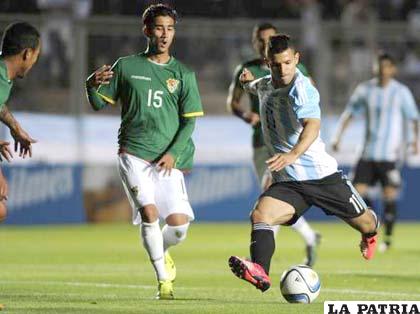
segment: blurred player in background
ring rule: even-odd
[[[271,184],[272,178],[271,174],[267,169],[266,160],[270,158],[269,149],[264,145],[264,141],[261,127],[259,110],[260,106],[258,96],[249,93],[250,110],[244,110],[240,100],[245,92],[240,81],[240,75],[245,68],[252,73],[256,79],[269,75],[270,71],[266,63],[265,56],[265,51],[269,41],[269,37],[277,34],[277,28],[270,23],[260,23],[253,28],[252,41],[255,50],[258,54],[258,58],[251,60],[240,65],[236,68],[230,88],[227,103],[228,109],[234,114],[253,127],[253,136],[252,140],[253,150],[253,161],[258,180],[263,190],[267,189]],[[304,263],[309,266],[313,266],[316,259],[316,247],[320,240],[321,235],[314,231],[302,216],[292,227],[295,230],[301,235],[306,244],[306,258]],[[302,63],[298,63],[297,67],[303,75],[308,76],[308,72]],[[277,234],[280,225],[273,226],[274,233]]]
[[[336,215],[361,233],[360,249],[364,258],[369,259],[373,258],[376,242],[377,218],[373,211],[369,210],[349,181],[338,171],[335,159],[326,153],[324,144],[320,136],[320,120],[319,93],[309,80],[296,67],[299,61],[299,54],[289,36],[280,34],[270,37],[266,55],[271,74],[256,80],[252,73],[245,69],[242,73],[240,79],[247,91],[258,95],[260,102],[260,110],[264,141],[269,150],[268,168],[272,171],[274,183],[261,195],[251,214],[252,229],[250,247],[251,261],[235,256],[229,257],[229,266],[236,276],[249,282],[263,292],[271,286],[269,275],[271,259],[275,249],[273,225],[291,225],[313,205],[322,208],[327,215]]]
[[[158,283],[157,299],[173,299],[173,284],[176,274],[175,266],[167,248],[178,244],[185,240],[190,221],[195,218],[187,196],[183,172],[192,169],[194,146],[191,138],[195,125],[195,118],[203,115],[202,107],[195,74],[170,54],[170,49],[174,39],[177,14],[175,10],[163,4],[156,4],[147,8],[142,17],[144,25],[143,31],[148,40],[148,47],[146,51],[139,54],[118,59],[112,67],[105,65],[92,74],[87,81],[87,91],[89,102],[96,111],[110,104],[114,104],[119,100],[121,104],[121,125],[119,131],[119,151],[118,155],[120,176],[133,209],[133,224],[141,224],[140,233],[143,243],[155,270]],[[166,224],[161,230],[159,223],[159,217],[165,220]]]
[[[396,202],[401,181],[400,171],[398,165],[404,157],[407,150],[405,146],[409,146],[408,152],[418,154],[418,121],[419,115],[414,98],[408,87],[394,79],[397,69],[394,58],[388,54],[380,54],[377,59],[377,75],[373,79],[360,83],[353,93],[346,108],[341,117],[336,137],[333,143],[333,150],[338,150],[342,134],[354,116],[360,113],[365,119],[365,136],[363,150],[355,170],[353,182],[359,193],[370,203],[368,199],[368,189],[379,181],[382,187],[384,207],[383,221],[385,229],[385,237],[380,246],[380,251],[385,251],[390,247],[392,234],[397,215],[397,206]]]
[[[36,28],[29,24],[24,22],[18,22],[10,25],[6,28],[3,34],[1,46],[0,65],[0,121],[4,123],[10,130],[11,135],[15,142],[15,150],[23,158],[32,156],[32,148],[31,144],[37,142],[28,135],[28,134],[20,125],[9,110],[6,104],[9,98],[13,84],[13,79],[26,77],[26,75],[37,61],[40,52],[41,44],[40,35]],[[8,187],[7,182],[0,169],[0,222],[6,218],[7,214],[7,208],[5,203],[8,195]],[[9,147],[9,142],[0,140],[0,160],[6,159],[9,163],[13,157],[12,153]]]

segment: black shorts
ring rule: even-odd
[[[334,215],[343,218],[354,218],[359,216],[364,213],[367,208],[366,204],[354,188],[349,180],[339,172],[333,174],[318,180],[296,181],[280,182],[272,184],[259,198],[268,196],[288,203],[294,207],[295,211],[295,216],[286,224],[290,225],[295,223],[299,217],[303,215],[311,206],[315,206],[319,207],[328,215]]]
[[[401,184],[401,175],[399,170],[397,167],[395,162],[387,162],[369,161],[360,159],[355,169],[354,174],[353,183],[355,184],[360,183],[370,185],[370,186],[374,185],[379,181],[383,187],[388,186],[399,187]]]

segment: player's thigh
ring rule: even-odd
[[[367,206],[363,199],[348,179],[340,173],[338,172],[319,180],[315,180],[304,184],[304,190],[305,192],[311,200],[311,204],[321,208],[327,215],[334,215],[344,219],[348,219],[357,217],[363,214],[367,210]]]
[[[121,179],[129,201],[134,210],[138,210],[146,205],[155,204],[155,187],[154,170],[152,166],[147,162],[133,156],[126,154],[121,154],[118,158],[118,167]]]
[[[156,204],[159,210],[160,215],[163,219],[167,219],[170,216],[175,214],[180,215],[185,215],[189,221],[194,220],[194,214],[191,205],[190,205],[185,183],[184,174],[179,170],[173,168],[170,175],[164,175],[162,171],[159,173],[156,192]]]
[[[385,191],[385,187],[391,194],[394,190],[398,190],[401,185],[402,180],[400,171],[397,167],[395,162],[381,162],[377,164],[377,171],[380,183],[384,188],[384,193]]]
[[[360,187],[361,189],[366,187],[366,191],[359,191],[359,193],[363,194],[363,192],[367,192],[367,187],[374,184],[377,178],[375,178],[374,163],[371,161],[360,159],[357,164],[354,170],[353,171],[352,177],[352,181],[355,187]]]
[[[297,184],[284,182],[286,183],[274,183],[261,195],[252,213],[251,217],[253,222],[262,222],[254,220],[263,218],[272,225],[276,225],[281,224],[286,225],[290,225],[296,222],[299,217],[308,209],[310,205],[305,200],[300,192]]]
[[[253,153],[253,161],[255,170],[258,178],[258,182],[261,183],[263,179],[265,172],[267,168],[266,160],[270,158],[269,152],[266,146],[264,146],[260,147],[254,148]]]

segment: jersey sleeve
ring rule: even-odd
[[[366,103],[365,88],[363,85],[358,85],[351,96],[346,106],[345,113],[349,115],[358,115],[362,110],[364,104]]]
[[[98,89],[97,88],[97,93],[103,100],[112,105],[115,105],[119,97],[120,90],[119,86],[121,86],[120,82],[121,80],[121,59],[118,59],[113,65],[111,69],[114,73],[112,78],[109,83],[110,84],[104,85],[100,85]]]
[[[196,79],[194,72],[190,72],[185,75],[182,83],[183,83],[180,102],[181,114],[182,117],[187,118],[202,116],[204,115],[200,96]]]
[[[419,118],[419,114],[417,106],[414,98],[411,92],[408,88],[404,88],[402,92],[402,107],[403,113],[406,119],[412,120],[416,120]]]
[[[321,113],[319,104],[320,102],[320,96],[316,88],[312,86],[309,82],[305,83],[302,82],[297,84],[294,95],[294,104],[293,109],[298,119],[305,119],[310,118],[321,119]]]

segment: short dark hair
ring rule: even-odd
[[[11,56],[19,54],[23,50],[28,48],[35,49],[38,47],[40,39],[40,33],[35,27],[30,24],[26,22],[18,22],[8,25],[3,34],[2,40],[2,44],[1,48],[2,56]]]
[[[269,54],[275,54],[280,53],[290,48],[296,51],[296,45],[294,41],[289,35],[285,34],[275,34],[277,35],[270,36],[267,52]]]
[[[385,60],[389,61],[391,64],[396,65],[396,59],[390,54],[386,52],[380,52],[377,57],[378,63]]]
[[[178,15],[175,9],[171,8],[169,5],[160,3],[158,4],[153,4],[148,7],[144,12],[142,16],[142,20],[144,25],[148,26],[153,24],[156,17],[161,16],[169,16],[174,19],[175,23],[176,23],[178,19]]]
[[[258,24],[254,26],[252,35],[254,40],[255,39],[256,39],[260,32],[265,30],[272,29],[276,32],[278,31],[276,27],[271,23],[267,22],[263,22],[263,23]]]

